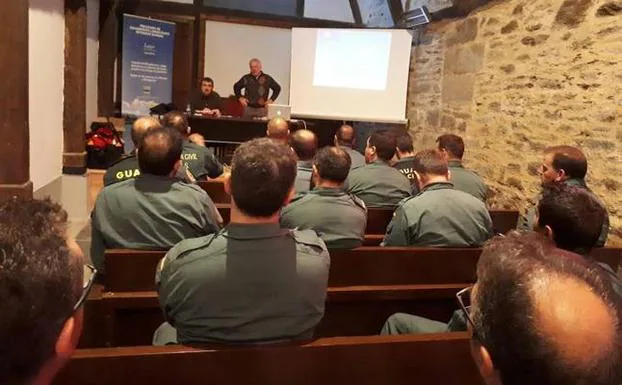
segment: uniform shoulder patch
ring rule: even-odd
[[[182,241],[173,247],[166,255],[166,259],[170,262],[183,258],[184,256],[193,251],[204,248],[208,246],[217,238],[217,234],[210,234],[205,236],[197,238],[187,239]]]
[[[319,253],[327,251],[327,248],[325,243],[318,235],[315,231],[310,229],[302,230],[295,229],[290,231],[296,243],[304,245],[312,248]]]
[[[367,208],[364,201],[358,197],[352,194],[348,194],[352,200],[357,206],[361,208],[365,211],[367,211]]]

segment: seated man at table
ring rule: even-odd
[[[198,237],[213,233],[219,230],[217,211],[212,201],[200,187],[178,181],[174,177],[181,166],[182,139],[175,131],[165,128],[151,130],[147,133],[137,153],[141,173],[138,177],[106,187],[99,194],[92,215],[92,229],[91,258],[100,272],[104,274],[104,250],[116,248],[167,250],[183,239]]]
[[[222,99],[218,93],[214,91],[214,83],[212,79],[208,77],[202,78],[200,89],[192,95],[190,102],[191,110],[193,114],[200,114],[204,116],[220,117],[222,108]]]
[[[128,155],[123,157],[109,167],[104,175],[104,186],[108,186],[112,184],[136,177],[140,175],[140,171],[138,161],[136,154],[136,150],[140,145],[147,132],[153,129],[162,128],[159,120],[153,117],[141,117],[135,121],[132,127],[131,136],[134,146],[134,150]],[[179,180],[191,183],[196,182],[194,178],[185,167],[181,167],[176,176]]]
[[[438,150],[423,150],[416,154],[413,160],[413,167],[416,174],[418,186],[421,192],[417,195],[401,202],[395,212],[392,220],[388,226],[384,241],[384,246],[454,247],[475,247],[480,246],[492,236],[492,220],[484,203],[471,195],[454,189],[450,181],[447,163]]]
[[[463,139],[460,136],[452,134],[447,134],[437,137],[438,149],[443,155],[447,161],[450,173],[450,180],[456,190],[463,191],[472,195],[484,202],[486,201],[488,191],[488,187],[484,183],[479,175],[470,170],[465,169],[462,162],[465,147]]]
[[[486,246],[477,264],[477,284],[458,294],[459,303],[466,313],[472,333],[471,352],[486,385],[536,384],[541,385],[617,385],[621,383],[621,355],[620,342],[622,338],[619,315],[619,307],[610,288],[593,268],[580,262],[560,259],[551,246],[543,240],[535,241],[532,236],[497,238]]]
[[[2,306],[0,325],[0,384],[22,385],[49,385],[58,372],[67,363],[74,352],[82,331],[84,313],[82,305],[92,285],[95,273],[92,268],[85,268],[83,254],[76,242],[68,236],[67,213],[58,205],[49,200],[9,199],[0,205],[0,302]]]
[[[337,147],[323,147],[317,154],[312,165],[314,185],[314,190],[297,196],[283,210],[281,214],[281,226],[288,228],[313,229],[319,233],[329,249],[347,249],[361,246],[364,239],[367,219],[367,212],[364,202],[355,196],[345,193],[344,184],[349,172],[351,161],[344,149]]]
[[[318,143],[316,135],[311,130],[297,130],[290,136],[290,145],[298,158],[297,165],[297,174],[295,182],[295,192],[298,193],[309,191],[311,183],[311,178],[313,170],[313,159],[317,151]]]
[[[160,303],[167,321],[154,334],[154,344],[159,345],[171,343],[194,344],[219,342],[238,343],[266,343],[310,338],[324,313],[330,259],[325,244],[313,230],[287,230],[279,225],[280,209],[293,198],[296,163],[294,155],[289,146],[262,137],[242,144],[234,153],[231,174],[225,177],[225,188],[232,195],[231,223],[218,234],[183,241],[170,250],[160,263],[156,275]]]
[[[418,189],[416,181],[416,176],[413,168],[414,150],[412,139],[408,133],[404,133],[396,137],[396,152],[397,162],[393,163],[393,167],[400,171],[404,175],[405,175],[410,182],[413,189],[413,195],[418,194]]]
[[[289,123],[284,119],[280,117],[276,117],[267,122],[267,127],[266,136],[271,139],[279,141],[286,144],[288,143],[290,134],[289,127]]]
[[[175,111],[167,113],[164,117],[162,122],[165,127],[171,128],[178,132],[183,138],[183,151],[181,156],[182,164],[186,167],[196,180],[201,181],[211,178],[218,178],[223,172],[223,165],[219,162],[211,151],[204,146],[201,146],[189,140],[190,129],[186,115]]]
[[[342,125],[337,131],[335,135],[334,140],[335,146],[342,148],[347,152],[351,159],[351,169],[357,168],[366,165],[365,157],[359,152],[355,148],[356,141],[355,138],[355,131],[353,127],[349,125]]]
[[[355,195],[364,201],[367,207],[374,208],[394,208],[403,199],[411,196],[411,188],[409,180],[397,170],[390,166],[389,162],[395,154],[396,144],[395,135],[388,131],[376,131],[368,138],[365,153],[366,165],[352,170],[347,179],[346,188],[348,192]]]

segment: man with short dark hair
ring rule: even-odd
[[[268,138],[279,141],[286,144],[288,143],[290,134],[289,128],[289,124],[286,120],[281,117],[275,117],[268,121],[266,135]]]
[[[483,202],[464,192],[455,190],[449,179],[447,163],[440,152],[436,150],[423,150],[416,154],[413,160],[413,167],[416,174],[418,186],[421,192],[417,195],[403,201],[396,210],[392,221],[388,226],[384,241],[385,246],[458,247],[473,247],[480,246],[492,236],[492,222],[486,206]]]
[[[229,225],[218,234],[183,241],[174,247],[160,263],[156,277],[161,305],[168,323],[163,324],[154,334],[154,345],[171,343],[194,344],[217,342],[242,343],[264,343],[310,338],[324,311],[330,259],[324,243],[313,230],[287,230],[278,225],[280,211],[293,197],[296,172],[296,159],[290,148],[282,143],[261,137],[239,145],[233,156],[231,174],[225,177],[225,189],[232,196],[231,219]]]
[[[314,186],[313,190],[295,197],[283,210],[281,214],[281,226],[288,228],[312,229],[318,232],[329,249],[347,249],[361,246],[364,239],[367,217],[367,212],[364,202],[355,196],[348,194],[344,191],[344,184],[350,169],[351,161],[346,151],[338,147],[325,147],[318,151],[312,165]]]
[[[396,152],[396,142],[395,135],[388,131],[376,131],[368,138],[365,153],[366,165],[352,170],[347,180],[347,191],[363,200],[367,207],[380,208],[394,208],[403,199],[411,196],[411,186],[407,178],[388,164]]]
[[[174,177],[181,166],[180,158],[183,140],[175,131],[165,128],[149,130],[138,150],[138,160],[141,173],[138,177],[106,187],[99,194],[91,218],[92,231],[91,258],[100,272],[104,273],[104,249],[124,248],[133,249],[152,249],[167,250],[183,239],[198,237],[218,231],[219,218],[215,205],[200,187],[178,181]]]
[[[545,149],[543,162],[539,170],[542,186],[553,184],[564,184],[584,189],[594,196],[603,208],[606,214],[596,247],[603,247],[606,243],[609,230],[609,220],[606,208],[603,202],[598,199],[591,191],[586,184],[585,179],[588,167],[587,159],[581,150],[575,147],[562,145],[563,146],[556,146]],[[536,212],[536,206],[529,208],[524,216],[520,218],[518,228],[524,230],[530,230],[535,226]],[[539,196],[536,201],[540,200]]]
[[[83,304],[92,286],[96,271],[90,266],[84,267],[84,257],[78,245],[68,234],[67,213],[58,205],[48,200],[10,199],[0,204],[0,301],[2,308],[0,319],[0,384],[39,385],[49,385],[55,376],[70,358],[76,347],[82,330],[83,320]]]
[[[564,184],[555,183],[544,185],[537,209],[534,230],[552,239],[558,248],[564,250],[575,253],[589,259],[589,254],[598,242],[602,229],[603,224],[607,217],[607,212],[598,199],[589,191],[581,187]],[[611,282],[616,293],[622,298],[622,284],[618,278],[616,273],[607,263],[595,262]]]
[[[309,191],[311,183],[311,178],[313,170],[313,159],[317,151],[318,143],[317,137],[311,130],[296,130],[290,137],[290,146],[298,157],[297,168],[297,174],[295,184],[295,192],[298,193]]]
[[[351,159],[351,169],[352,169],[364,166],[366,164],[365,157],[359,152],[355,150],[356,140],[355,135],[355,131],[353,127],[349,125],[341,125],[337,131],[334,138],[334,142],[335,146],[343,148],[347,152]]]
[[[214,80],[208,77],[206,77],[201,80],[200,90],[193,95],[190,100],[190,105],[192,113],[200,114],[206,116],[220,117],[222,108],[222,99],[218,93],[214,91]]]
[[[416,176],[413,168],[414,150],[412,139],[408,133],[404,133],[396,137],[396,152],[395,156],[397,160],[393,165],[393,167],[400,171],[404,175],[405,175],[410,182],[413,190],[413,195],[418,194],[418,189],[416,181]]]
[[[209,178],[218,178],[223,172],[223,166],[216,158],[212,152],[205,147],[197,144],[189,140],[190,130],[187,118],[183,113],[175,111],[166,114],[163,118],[163,125],[176,131],[183,137],[183,150],[181,156],[182,163],[190,172],[196,180],[203,181]]]
[[[619,309],[610,288],[593,266],[582,262],[558,257],[553,245],[531,233],[520,236],[511,235],[491,241],[484,249],[477,266],[477,283],[471,288],[458,293],[458,298],[472,328],[472,355],[486,384],[516,385],[521,384],[564,385],[616,385],[620,383],[620,321],[617,316]]]
[[[271,104],[279,97],[281,90],[281,86],[269,75],[264,73],[261,61],[256,58],[252,58],[249,62],[250,73],[246,74],[237,82],[233,86],[234,92],[240,103],[244,108],[244,117],[262,117],[267,115],[267,105]],[[272,95],[269,94],[272,90]]]
[[[488,189],[480,177],[473,171],[465,169],[462,161],[465,147],[462,137],[452,134],[445,134],[438,137],[436,141],[438,145],[438,149],[443,155],[447,161],[450,174],[450,179],[455,189],[468,193],[485,202],[487,197]]]

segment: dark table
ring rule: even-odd
[[[238,144],[247,141],[251,139],[265,136],[267,127],[267,120],[262,120],[234,117],[215,118],[194,116],[189,118],[189,122],[193,133],[198,133],[202,135],[209,144]],[[331,120],[295,120],[290,122],[290,131],[306,128],[316,133],[320,147],[333,144],[334,134],[343,122]]]

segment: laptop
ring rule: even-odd
[[[277,117],[280,117],[286,120],[290,120],[291,116],[291,106],[287,105],[269,104],[267,108],[267,118],[270,119]]]

